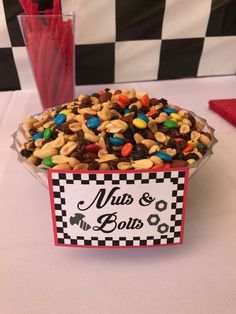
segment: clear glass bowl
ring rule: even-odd
[[[21,149],[21,145],[28,140],[25,134],[23,123],[21,123],[16,131],[12,135],[13,139],[13,143],[11,147],[17,154],[17,158],[20,163],[38,180],[48,189],[47,171],[39,168],[33,165],[27,161],[27,159],[20,154]],[[193,164],[189,166],[189,178],[193,177],[200,169],[213,154],[213,146],[218,142],[214,135],[215,129],[208,125],[207,120],[198,116],[193,112],[187,109],[181,108],[186,110],[195,117],[195,119],[201,122],[203,126],[202,130],[211,134],[212,140],[205,155],[197,161],[193,163]],[[40,119],[42,113],[31,116],[35,118]],[[49,109],[52,110],[58,109],[63,106],[59,106]]]

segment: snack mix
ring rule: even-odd
[[[191,165],[201,158],[207,151],[212,141],[210,133],[204,132],[202,123],[193,116],[193,114],[177,106],[170,106],[166,99],[149,98],[148,94],[143,92],[137,92],[133,89],[114,90],[106,89],[90,95],[81,95],[72,102],[63,105],[43,112],[40,118],[33,117],[25,119],[23,125],[28,141],[21,145],[21,155],[27,158],[28,162],[42,169],[73,170],[115,170],[150,169],[156,170],[161,169],[169,169],[175,167],[185,167]]]

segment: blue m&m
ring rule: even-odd
[[[120,138],[116,137],[110,137],[109,140],[110,144],[116,146],[122,146],[124,144],[124,140]]]
[[[87,120],[86,124],[89,128],[94,129],[98,127],[101,123],[100,119],[96,117],[91,117],[91,118]]]
[[[168,162],[172,161],[172,157],[166,153],[162,152],[157,152],[155,155],[159,157],[164,161]]]

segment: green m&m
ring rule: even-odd
[[[46,128],[43,133],[44,140],[45,139],[49,139],[51,137],[52,133],[52,132],[51,128]]]
[[[172,120],[168,120],[164,122],[163,125],[167,127],[172,128],[178,127],[178,125],[176,121]]]

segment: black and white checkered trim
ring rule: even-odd
[[[77,174],[67,173],[52,173],[52,180],[54,189],[53,191],[55,204],[56,222],[58,242],[60,244],[65,244],[83,246],[118,246],[146,246],[180,243],[181,237],[182,214],[185,172],[183,171],[170,171],[168,172],[155,172],[104,174],[99,173],[91,174],[81,173]],[[73,238],[67,233],[66,211],[62,209],[65,202],[63,195],[65,191],[64,184],[71,184],[78,179],[83,184],[90,184],[90,181],[94,181],[98,185],[103,185],[108,181],[115,185],[119,185],[120,182],[125,180],[127,184],[133,184],[139,180],[142,184],[148,184],[150,180],[154,180],[157,182],[162,182],[165,180],[169,180],[174,184],[175,188],[172,193],[171,212],[172,210],[170,225],[167,227],[170,229],[168,235],[162,234],[157,239],[153,236],[148,236],[143,239],[136,237],[130,239],[122,237],[115,239],[111,237],[107,237],[103,240],[98,239],[97,237],[93,237],[90,239],[80,236]]]
[[[61,2],[63,12],[75,12],[77,21],[75,28],[75,61],[76,85],[104,84],[122,82],[143,81],[219,75],[230,75],[235,74],[236,60],[235,56],[236,40],[236,1],[208,0],[200,1],[144,0],[116,0],[82,1],[66,0]],[[0,61],[0,79],[0,90],[5,90],[35,88],[34,80],[31,72],[26,50],[16,15],[23,11],[18,1],[0,0],[4,4],[0,6]],[[33,0],[39,3],[39,10],[52,8],[53,0]],[[89,21],[96,21],[96,23],[90,23],[87,28]]]

